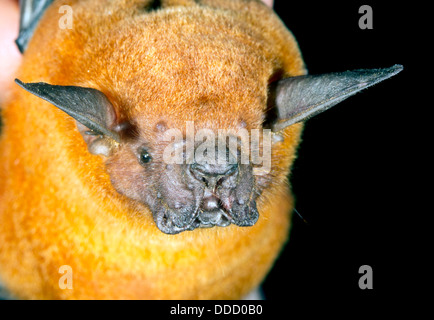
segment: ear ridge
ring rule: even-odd
[[[63,111],[88,128],[98,134],[109,137],[119,143],[121,138],[118,133],[109,129],[114,123],[116,118],[113,106],[105,95],[101,92],[95,89],[75,86],[65,86],[53,85],[41,82],[37,83],[24,83],[18,79],[14,81],[27,91],[49,102]]]
[[[293,124],[307,119],[327,110],[342,101],[364,89],[374,85],[395,75],[403,69],[402,65],[395,65],[389,68],[379,69],[362,69],[351,71],[322,74],[320,75],[308,75],[300,76],[284,79],[278,82],[276,90],[276,99],[275,101],[278,113],[278,120],[273,126],[273,131],[279,131]]]

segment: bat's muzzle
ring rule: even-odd
[[[206,190],[211,190],[211,194],[204,194],[204,205],[213,209],[216,204],[215,198],[212,197],[212,194],[215,194],[216,189],[220,186],[230,177],[236,176],[238,173],[238,164],[216,164],[212,165],[208,164],[200,165],[195,163],[189,166],[189,170],[194,178],[205,186]]]
[[[159,211],[153,216],[158,228],[165,233],[173,234],[198,228],[223,227],[233,224],[240,226],[251,226],[255,224],[259,216],[255,200],[257,195],[254,191],[254,179],[252,173],[252,166],[228,162],[226,163],[195,163],[183,166],[182,182],[190,192],[189,199],[175,194],[175,201],[171,198],[166,200],[166,205],[159,207]],[[172,202],[178,204],[172,206]]]

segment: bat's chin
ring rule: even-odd
[[[216,207],[210,210],[204,210],[201,206],[191,212],[178,212],[168,209],[161,210],[158,214],[154,214],[154,219],[158,228],[163,232],[167,234],[176,234],[185,231],[191,231],[200,228],[225,227],[234,224],[238,226],[252,226],[257,222],[259,215],[257,210],[255,201],[252,201],[249,205],[243,206],[234,206],[229,210],[223,206]]]

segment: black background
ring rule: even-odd
[[[414,106],[415,101],[409,101],[409,89],[405,83],[414,70],[413,62],[408,55],[415,38],[409,28],[411,24],[409,7],[395,3],[350,1],[341,3],[276,0],[274,9],[297,39],[309,73],[314,74],[364,68],[380,68],[400,64],[404,65],[404,71],[394,77],[348,99],[330,110],[307,121],[290,180],[296,200],[296,208],[308,223],[293,214],[293,223],[289,241],[263,285],[264,294],[267,300],[304,301],[310,302],[354,300],[363,304],[371,299],[395,294],[407,295],[407,285],[415,282],[415,276],[408,265],[419,267],[413,258],[415,248],[414,227],[421,224],[420,213],[408,208],[410,194],[416,186],[411,184],[408,179],[414,172],[414,166],[408,163],[408,157],[416,152],[415,139],[408,125],[414,120],[407,109]],[[361,290],[357,284],[361,276],[358,272],[361,265],[370,265],[373,270],[373,290]],[[359,7],[367,4],[373,8],[373,29],[360,30],[358,22],[360,18]]]

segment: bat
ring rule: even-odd
[[[259,1],[247,0],[78,1],[22,1],[20,31],[17,44],[24,57],[13,93],[2,107],[2,128],[0,146],[0,279],[11,294],[17,298],[49,299],[239,299],[260,285],[287,239],[293,202],[286,178],[290,172],[305,121],[359,92],[399,73],[404,68],[400,65],[383,68],[308,74],[294,37],[273,12]],[[73,276],[73,289],[65,289],[59,284],[61,266],[68,266]],[[58,22],[62,5],[71,9],[73,28],[61,28]]]

